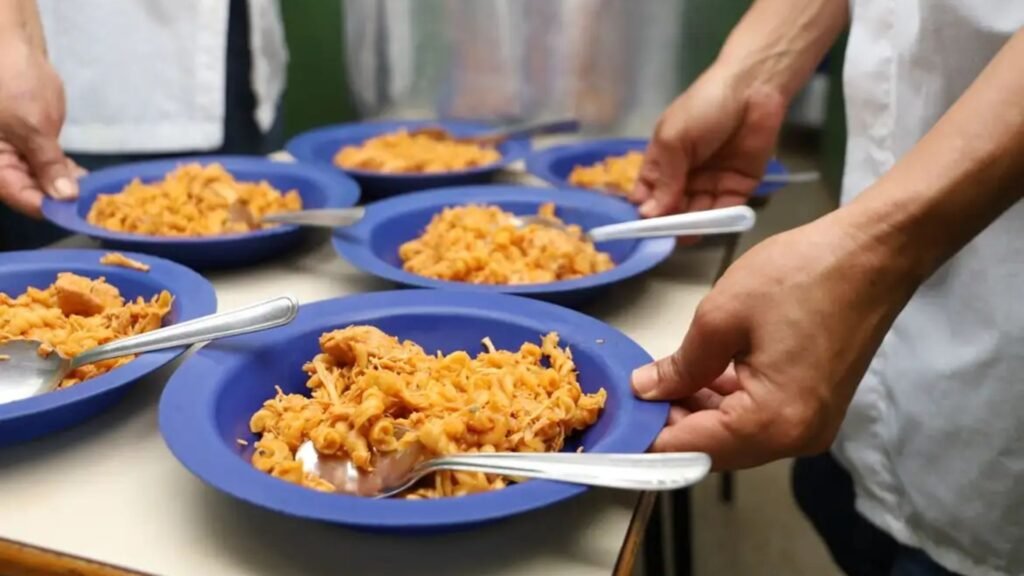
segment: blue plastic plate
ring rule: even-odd
[[[675,245],[675,238],[615,241],[599,244],[600,249],[609,252],[617,266],[610,271],[578,279],[541,284],[519,285],[481,285],[432,279],[404,271],[397,253],[400,245],[421,235],[432,216],[448,206],[471,204],[493,204],[519,215],[536,214],[538,207],[545,202],[555,202],[557,215],[567,222],[580,225],[585,229],[601,225],[632,220],[639,217],[634,206],[616,197],[594,194],[588,191],[512,185],[484,185],[449,188],[420,192],[382,200],[368,205],[366,216],[356,225],[336,231],[333,240],[336,250],[353,265],[369,273],[405,286],[479,292],[498,292],[524,295],[568,305],[581,304],[612,284],[642,273],[654,267],[670,255]]]
[[[286,144],[287,151],[300,161],[341,170],[333,165],[333,157],[344,146],[358,145],[370,138],[404,128],[408,129],[425,126],[441,126],[456,135],[470,135],[484,132],[490,129],[487,124],[448,120],[394,120],[344,124],[324,127],[305,132],[295,137]],[[360,170],[344,170],[357,180],[366,196],[378,198],[424,189],[489,182],[502,167],[524,156],[530,149],[530,142],[524,139],[504,141],[498,148],[503,158],[494,164],[465,170],[434,174],[389,174]]]
[[[630,151],[645,151],[649,141],[641,139],[603,139],[558,146],[538,151],[528,155],[525,160],[527,171],[555,187],[564,188],[574,188],[568,181],[571,172],[577,165],[590,165],[601,161],[610,156],[622,155]],[[754,192],[753,197],[768,197],[785,185],[777,183],[762,183]],[[766,174],[784,175],[788,172],[783,165],[773,158],[766,168]]]
[[[203,164],[220,163],[238,179],[248,181],[266,180],[282,191],[296,189],[302,198],[304,208],[339,208],[354,206],[359,198],[359,189],[356,183],[339,172],[296,163],[275,162],[262,157],[230,156],[196,156],[126,164],[93,172],[80,181],[80,196],[77,202],[62,202],[46,199],[43,205],[44,217],[66,230],[98,239],[107,247],[153,254],[199,269],[223,268],[249,264],[270,258],[289,249],[302,240],[303,231],[296,226],[284,226],[247,233],[195,238],[162,237],[114,232],[88,224],[86,217],[98,194],[117,193],[136,177],[146,181],[157,181],[183,163],[197,162]]]
[[[163,392],[159,409],[159,427],[170,450],[192,473],[215,488],[240,499],[285,514],[379,531],[432,531],[461,528],[542,507],[583,493],[583,487],[535,479],[497,491],[461,497],[414,501],[395,499],[378,500],[319,492],[285,482],[254,469],[249,461],[256,438],[247,428],[250,417],[280,386],[285,393],[307,393],[302,365],[318,352],[318,338],[323,332],[353,324],[371,324],[402,339],[411,339],[430,351],[481,350],[481,339],[489,336],[498,348],[517,349],[524,341],[537,341],[542,334],[555,330],[572,350],[582,388],[589,393],[603,387],[609,396],[598,422],[565,447],[571,451],[581,444],[587,452],[643,453],[666,421],[668,405],[641,401],[632,396],[629,383],[632,370],[650,361],[650,355],[620,332],[590,317],[551,304],[499,294],[409,290],[357,295],[302,306],[297,318],[288,326],[209,344],[181,364]],[[239,446],[238,438],[249,441],[249,446]]]
[[[58,272],[72,272],[93,278],[103,276],[127,298],[150,297],[165,289],[174,296],[174,302],[166,323],[178,323],[216,312],[216,296],[212,285],[198,274],[180,265],[155,257],[131,253],[125,255],[150,265],[150,272],[141,272],[119,267],[101,265],[98,260],[107,252],[99,250],[37,250],[32,251],[0,253],[0,291],[12,296],[22,293],[30,286],[42,288],[53,283]],[[122,397],[132,383],[176,358],[185,349],[174,349],[143,354],[132,361],[105,374],[68,388],[23,400],[0,404],[0,446],[21,442],[70,427],[102,412]]]

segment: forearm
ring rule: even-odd
[[[866,241],[896,267],[896,272],[922,281],[1019,199],[1024,191],[1024,75],[1020,74],[1019,64],[1024,58],[1024,31],[1018,31],[978,77],[973,84],[923,139],[884,176],[852,203],[835,214],[836,218],[861,231]]]
[[[791,100],[808,80],[849,21],[848,0],[757,0],[733,30],[722,49],[715,63],[715,67],[729,70],[746,80],[750,85],[766,85],[781,93],[787,101]]]
[[[30,47],[45,53],[46,47],[37,5],[35,0],[1,0],[0,5],[0,40],[12,40],[26,43]]]

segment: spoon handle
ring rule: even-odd
[[[365,208],[356,207],[354,208],[330,209],[317,209],[292,212],[287,212],[269,215],[262,218],[262,222],[269,223],[275,223],[328,228],[334,228],[348,226],[354,224],[363,218],[365,214]]]
[[[298,303],[293,297],[284,296],[232,311],[215,314],[130,337],[117,340],[88,350],[73,358],[69,370],[98,361],[156,350],[179,347],[276,327],[290,322],[297,315]]]
[[[557,119],[542,121],[516,126],[506,127],[471,137],[475,141],[483,141],[495,143],[510,139],[527,138],[534,136],[553,134],[572,133],[580,131],[580,122],[575,119]]]
[[[756,216],[753,210],[745,205],[715,209],[626,222],[597,227],[590,230],[587,235],[594,243],[612,240],[659,237],[671,237],[683,235],[706,235],[744,232],[752,228],[756,220]]]
[[[763,176],[761,183],[770,184],[796,184],[816,182],[820,179],[820,173],[816,171],[806,171],[802,172],[796,172],[785,174],[767,174]]]
[[[478,454],[458,454],[436,458],[423,463],[416,471],[417,476],[439,470],[469,471],[557,481],[594,486],[632,490],[672,490],[692,485],[704,478],[710,470],[711,462],[708,455],[701,453],[618,454],[583,453],[482,453]]]

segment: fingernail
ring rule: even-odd
[[[640,206],[639,211],[640,215],[646,217],[650,217],[655,211],[657,207],[657,203],[655,199],[651,199],[646,201]]]
[[[77,195],[77,185],[70,179],[66,177],[60,177],[53,183],[53,196],[58,199],[63,200],[69,200],[75,198]]]
[[[655,364],[648,364],[633,371],[631,378],[632,386],[636,394],[641,398],[645,398],[655,391],[657,384],[657,369]]]

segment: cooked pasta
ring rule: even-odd
[[[109,266],[121,267],[143,272],[147,272],[151,269],[149,265],[128,257],[118,252],[112,252],[103,255],[100,259],[101,264]]]
[[[638,178],[643,163],[643,153],[635,150],[622,155],[608,157],[601,161],[591,165],[574,167],[569,177],[569,183],[575,186],[602,190],[620,195],[628,194],[634,187]]]
[[[258,223],[261,218],[270,214],[302,210],[302,201],[297,191],[281,192],[265,181],[255,182],[237,181],[221,164],[202,165],[194,163],[180,166],[171,172],[161,181],[145,183],[138,179],[134,180],[118,193],[98,195],[87,216],[88,223],[111,231],[147,235],[178,237],[198,237],[247,232],[275,225]]]
[[[40,354],[48,354],[55,350],[63,356],[71,357],[89,349],[116,339],[146,332],[159,328],[165,315],[170,311],[173,298],[166,290],[147,300],[140,297],[133,301],[124,300],[116,287],[107,283],[104,278],[92,279],[66,272],[58,274],[55,282],[42,290],[31,286],[23,293],[14,297],[0,292],[0,342],[27,339],[43,342]],[[60,387],[70,386],[105,373],[130,361],[133,357],[122,357],[79,367],[67,374],[61,382]]]
[[[346,146],[339,150],[334,157],[334,163],[341,168],[365,170],[386,173],[436,173],[463,170],[495,163],[501,159],[501,154],[494,148],[427,135],[411,134],[405,130],[370,138],[359,146]]]
[[[602,389],[592,394],[582,393],[570,350],[560,347],[557,333],[545,335],[539,344],[525,343],[516,351],[496,350],[488,339],[483,340],[485,350],[474,357],[464,351],[432,355],[413,342],[397,339],[372,326],[352,326],[323,334],[319,340],[321,352],[304,365],[310,396],[278,392],[251,417],[249,429],[259,437],[250,461],[256,468],[271,475],[318,490],[333,491],[332,484],[302,468],[294,453],[308,439],[321,454],[345,456],[363,470],[372,470],[378,457],[419,443],[426,456],[473,452],[530,452],[561,451],[567,436],[594,423],[604,405],[607,393]],[[505,487],[510,479],[479,473],[442,471],[431,475],[402,495],[407,498],[432,498],[461,495]]]
[[[494,206],[471,205],[447,208],[433,218],[421,236],[400,246],[399,256],[406,271],[432,278],[478,284],[521,284],[544,283],[583,277],[612,269],[615,265],[609,254],[597,250],[578,226],[570,226],[567,231],[541,224],[532,224],[519,229],[513,224],[514,215]],[[554,204],[543,204],[537,214],[555,223],[563,223],[556,217]]]

